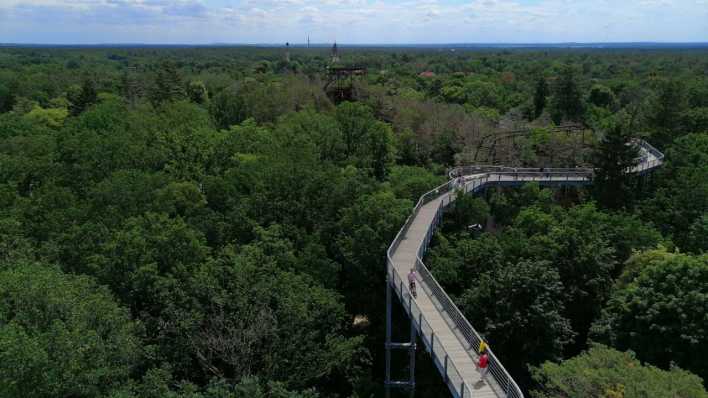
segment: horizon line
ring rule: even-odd
[[[360,47],[364,46],[377,47],[407,47],[446,46],[450,47],[461,46],[554,46],[599,46],[603,45],[614,46],[628,45],[661,46],[708,46],[708,41],[589,41],[585,42],[569,41],[567,42],[427,42],[377,43],[355,42],[336,42],[339,47]],[[199,43],[181,43],[117,42],[89,43],[61,43],[39,42],[0,42],[0,47],[43,46],[50,46],[65,47],[69,46],[86,47],[137,46],[173,46],[196,47],[221,46],[242,47],[285,47],[287,43],[292,47],[308,47],[308,42],[223,42]],[[316,43],[309,43],[309,47],[316,47],[331,46],[333,42],[320,42]]]

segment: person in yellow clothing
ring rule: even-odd
[[[482,339],[480,342],[478,352],[479,350],[479,354],[481,354],[485,352],[488,346]]]

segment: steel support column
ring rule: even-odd
[[[416,345],[416,338],[417,332],[415,324],[412,315],[411,311],[410,324],[410,336],[409,359],[410,363],[409,368],[410,397],[413,398],[415,389],[415,367]]]
[[[406,343],[396,343],[392,342],[392,287],[390,279],[387,279],[386,296],[386,329],[385,360],[386,364],[385,377],[385,393],[387,398],[391,397],[391,388],[394,387],[408,389],[411,398],[414,396],[415,386],[415,361],[416,349],[417,327],[413,318],[410,318],[410,341]],[[409,377],[407,381],[393,381],[391,378],[391,349],[408,350],[409,358]],[[411,302],[408,302],[410,316],[413,314],[410,311]]]
[[[386,291],[386,331],[385,354],[386,369],[385,372],[385,383],[386,397],[390,398],[391,369],[391,340],[392,318],[392,313],[391,282],[387,274]]]

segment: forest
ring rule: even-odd
[[[550,189],[531,183],[519,188],[496,188],[458,199],[446,213],[424,261],[470,322],[483,336],[530,398],[594,397],[707,397],[708,359],[708,49],[491,49],[341,48],[334,58],[326,48],[15,48],[0,48],[0,397],[345,398],[383,397],[386,251],[421,195],[446,181],[452,166],[477,164],[529,167],[595,167],[592,186]],[[416,397],[441,397],[450,395],[424,349],[418,349]],[[662,168],[640,177],[622,172],[636,163],[637,153],[629,143],[641,137],[667,155]],[[332,83],[332,70],[351,66],[366,71]],[[408,322],[399,310],[394,327],[407,331]],[[479,232],[467,228],[476,222],[485,227]]]

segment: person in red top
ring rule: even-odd
[[[488,372],[488,362],[489,360],[488,355],[485,351],[480,357],[479,359],[478,366],[480,370],[481,376],[481,380],[483,380],[484,381]]]

